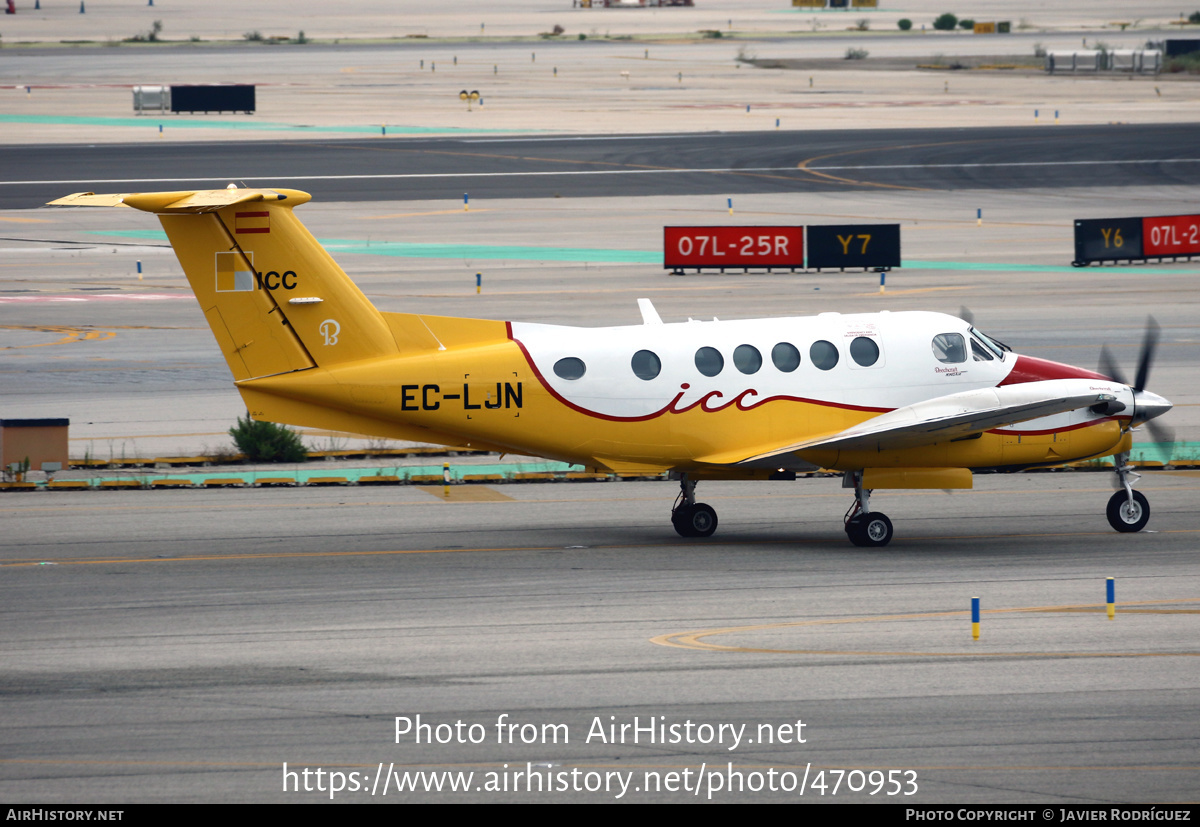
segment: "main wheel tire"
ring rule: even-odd
[[[862,547],[879,547],[886,546],[893,537],[893,527],[889,517],[879,512],[868,512],[870,513],[857,515],[846,523],[845,529],[849,538],[854,545]]]
[[[884,514],[877,512],[873,512],[866,515],[862,522],[862,530],[866,545],[872,547],[882,547],[887,545],[893,537],[893,527],[889,518]]]
[[[697,503],[693,505],[681,505],[672,512],[672,524],[678,534],[683,537],[708,537],[714,533],[718,524],[718,520],[715,510],[710,506],[704,503]]]
[[[689,533],[690,529],[690,515],[693,507],[686,505],[680,505],[672,511],[671,518],[672,525],[677,533],[682,537],[689,537],[694,535]]]
[[[1147,498],[1140,491],[1133,491],[1133,499],[1131,503],[1125,490],[1120,490],[1111,497],[1107,506],[1107,517],[1110,524],[1116,531],[1125,533],[1141,531],[1147,524],[1150,516],[1150,509]]]
[[[866,545],[862,522],[864,515],[859,514],[846,521],[844,528],[848,538],[853,545],[861,547]]]
[[[718,524],[717,514],[712,507],[704,503],[696,503],[693,507],[689,520],[690,536],[699,537],[708,537],[714,533]]]

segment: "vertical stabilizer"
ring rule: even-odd
[[[293,208],[310,200],[308,193],[285,189],[274,190],[229,188],[222,190],[119,194],[76,193],[50,203],[61,206],[125,206],[157,214],[236,380],[242,380],[395,355],[397,343],[385,319],[294,215]]]
[[[237,379],[250,378],[312,367],[325,366],[396,354],[396,344],[382,316],[291,211],[294,204],[309,200],[306,194],[282,191],[283,198],[243,202],[206,212],[160,212],[160,219]]]

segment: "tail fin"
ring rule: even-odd
[[[309,194],[294,190],[228,189],[224,190],[116,195],[75,194],[50,203],[68,206],[126,206],[157,213],[236,381],[396,354],[397,345],[384,318],[293,214],[293,207],[311,200]]]

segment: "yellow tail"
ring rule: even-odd
[[[52,201],[52,205],[130,207],[158,215],[253,418],[305,426],[449,445],[479,445],[469,415],[460,423],[432,415],[441,409],[436,405],[418,425],[395,416],[395,410],[409,411],[414,387],[397,383],[397,377],[423,376],[426,388],[461,381],[466,372],[458,361],[464,351],[501,343],[515,355],[503,322],[379,312],[294,215],[293,208],[310,200],[308,193],[287,189],[228,189],[223,190],[122,194],[79,193]],[[434,354],[446,354],[449,379],[434,373],[431,360]]]
[[[157,214],[236,381],[398,354],[396,341],[383,317],[293,214],[293,207],[308,201],[311,195],[295,190],[228,189],[212,191],[109,195],[77,194],[51,203],[62,205],[123,205]]]

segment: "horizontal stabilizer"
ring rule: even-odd
[[[125,206],[123,200],[127,194],[97,194],[93,192],[79,192],[48,202],[47,206],[73,206],[96,207],[118,207]]]
[[[309,194],[294,190],[283,189],[279,190],[227,188],[216,190],[138,193],[98,194],[90,192],[75,193],[49,202],[49,206],[112,207],[125,206],[156,213],[169,212],[201,213],[250,202],[267,202],[284,203],[292,207],[310,200]]]

